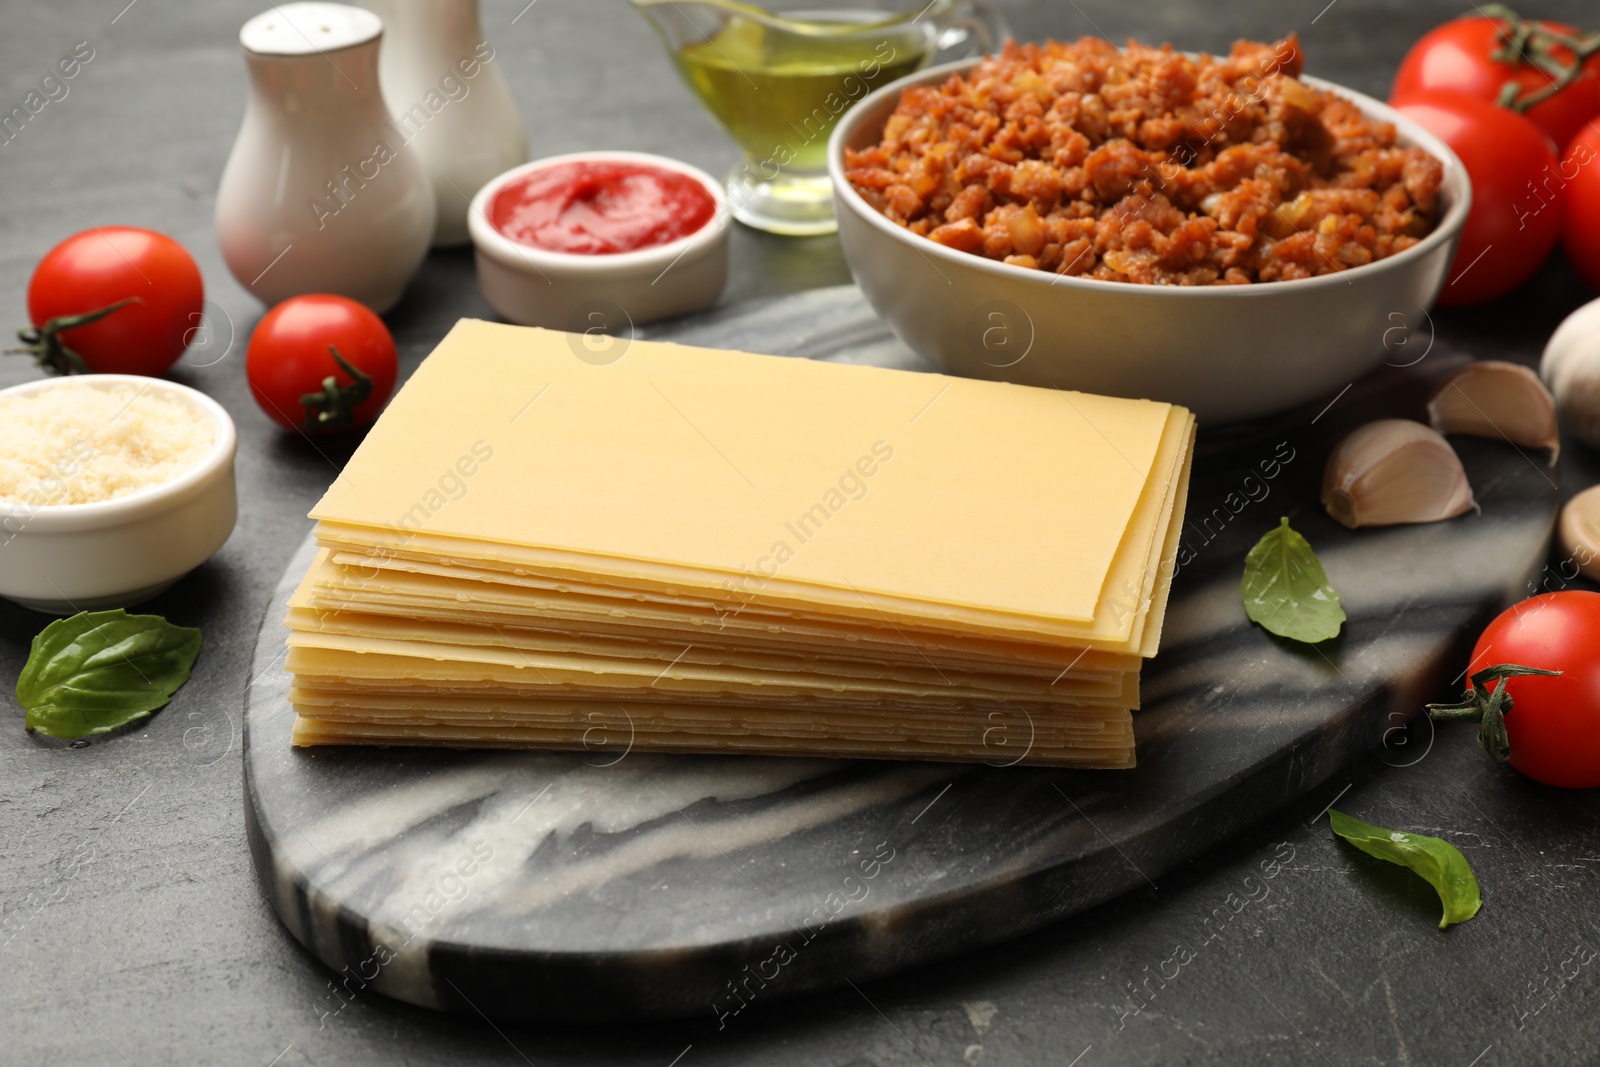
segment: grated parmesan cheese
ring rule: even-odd
[[[80,504],[114,499],[172,480],[199,464],[215,443],[215,428],[208,414],[157,389],[120,382],[102,384],[85,377],[34,392],[0,396],[0,503],[32,506]]]

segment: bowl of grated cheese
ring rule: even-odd
[[[96,374],[36,381],[0,391],[0,596],[52,615],[129,606],[156,595],[213,555],[227,539],[237,521],[234,469],[236,434],[231,418],[214,400],[191,388],[161,379],[127,375]]]

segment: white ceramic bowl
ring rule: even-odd
[[[976,58],[936,67],[891,83],[865,97],[840,119],[828,148],[842,250],[868,301],[909,347],[952,374],[1179,403],[1193,410],[1203,425],[1212,425],[1280,412],[1339,390],[1384,360],[1413,362],[1432,328],[1426,312],[1443,287],[1471,201],[1471,184],[1456,154],[1431,133],[1378,101],[1312,77],[1304,83],[1344,96],[1370,117],[1396,125],[1401,143],[1419,146],[1444,164],[1441,219],[1419,244],[1378,262],[1313,278],[1232,286],[1158,286],[1055,275],[949,249],[898,226],[867,203],[845,179],[844,151],[878,144],[885,122],[907,86],[942,81],[977,64]]]
[[[110,501],[60,505],[0,504],[0,595],[35,610],[56,614],[130,606],[158,594],[215,553],[228,538],[236,522],[234,463],[237,435],[231,418],[217,402],[194,389],[161,379],[111,374],[64,378],[48,378],[4,390],[0,396],[36,393],[55,388],[127,383],[190,405],[207,415],[216,429],[213,447],[200,463],[177,478]]]
[[[477,275],[481,291],[492,308],[509,322],[581,333],[597,328],[614,334],[625,332],[628,327],[704,309],[716,302],[726,282],[731,214],[720,184],[699,169],[666,157],[626,151],[592,151],[549,157],[511,169],[488,182],[473,198],[467,225],[476,250]],[[487,208],[504,185],[536,170],[567,162],[632,162],[688,175],[701,183],[716,202],[715,214],[700,230],[665,245],[623,253],[584,255],[549,251],[514,242],[490,225]]]

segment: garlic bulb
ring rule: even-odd
[[[1422,423],[1401,419],[1382,419],[1362,426],[1343,439],[1331,455],[1324,472],[1322,504],[1333,518],[1350,528],[1407,523],[1422,523],[1447,519],[1477,508],[1459,458],[1443,436]]]
[[[1558,527],[1558,537],[1562,553],[1576,568],[1578,572],[1591,579],[1600,580],[1600,486],[1592,486],[1572,498],[1562,510]]]
[[[1459,433],[1502,439],[1515,445],[1549,450],[1552,467],[1559,453],[1559,433],[1554,399],[1534,371],[1517,363],[1486,359],[1466,365],[1446,379],[1435,392],[1428,405],[1429,422],[1440,434]]]
[[[1553,395],[1561,421],[1574,435],[1590,446],[1600,448],[1600,300],[1595,300],[1577,309],[1565,319],[1550,338],[1541,359],[1540,373]]]

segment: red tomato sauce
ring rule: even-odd
[[[539,168],[505,185],[490,202],[489,220],[496,230],[514,242],[545,250],[586,255],[614,254],[668,244],[700,230],[715,215],[716,202],[701,182],[686,174],[646,164],[617,161],[573,161]]]

